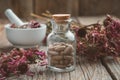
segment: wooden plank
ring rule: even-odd
[[[69,73],[61,73],[62,78],[60,79],[63,80],[70,80],[70,76]]]
[[[40,15],[47,10],[48,10],[52,13],[54,14],[59,13],[71,13],[73,15],[78,15],[79,10],[78,9],[79,5],[78,7],[79,2],[78,1],[80,0],[35,0],[34,9],[35,7],[35,13],[39,15]]]
[[[57,71],[55,74],[56,80],[62,80],[62,77],[61,73],[57,73]]]
[[[45,80],[55,80],[55,73],[51,71],[47,70],[49,71],[46,71],[46,77],[47,79]]]
[[[32,77],[33,76],[26,76],[26,80],[33,80]]]
[[[84,73],[79,65],[76,65],[76,67],[75,71],[70,72],[70,80],[86,80],[84,74]]]
[[[32,13],[33,9],[33,3],[32,5],[33,0],[0,0],[0,6],[2,6],[0,9],[0,18],[3,17],[1,18],[5,18],[4,11],[8,8],[10,8],[20,17],[27,19],[30,17],[30,13]]]
[[[96,0],[79,0],[79,6],[80,8],[79,12],[80,16],[94,16],[103,15],[110,14],[118,16],[120,16],[119,12],[120,14],[120,4],[119,6],[120,0],[113,0],[115,1],[111,0],[98,0],[100,1]]]
[[[83,56],[78,59],[80,60],[79,63],[81,64],[79,64],[81,68],[84,73],[85,79],[88,80],[112,80],[111,76],[109,74],[106,70],[104,66],[103,66],[99,60],[95,62],[91,61],[87,59],[85,59],[87,58]]]
[[[28,78],[28,76],[26,75],[21,75],[19,76],[13,76],[6,79],[7,80],[30,80],[33,78],[29,79]]]
[[[46,11],[47,10],[48,10],[53,13],[65,13],[67,10],[67,4],[68,0],[35,0],[35,13],[40,15],[42,13]],[[64,4],[64,8],[63,6]],[[43,6],[43,4],[44,4],[44,5]]]
[[[32,80],[38,80],[39,78],[38,74],[39,75],[40,74],[36,73],[35,74],[32,78]]]
[[[11,0],[0,0],[0,18],[5,18],[4,11],[8,8],[12,8],[11,4]]]
[[[79,9],[80,11],[79,4],[80,0],[69,0],[68,3],[68,9],[67,7],[68,13],[69,13],[73,16],[75,17],[79,16]]]
[[[111,57],[107,57],[105,58],[104,58],[102,62],[103,62],[104,65],[110,74],[112,76],[113,80],[120,80],[120,58],[116,59],[114,59]]]
[[[34,12],[33,11],[33,3],[32,5],[33,1],[34,0],[11,0],[11,3],[13,11],[20,17],[25,18],[23,19],[28,19],[28,21],[30,17],[30,13]]]

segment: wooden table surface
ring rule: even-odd
[[[95,62],[91,61],[90,61],[84,56],[78,56],[77,59],[77,65],[75,70],[71,72],[65,73],[61,73],[53,72],[48,70],[44,71],[42,75],[35,73],[37,74],[32,77],[24,75],[22,75],[16,78],[17,77],[11,77],[5,80],[120,80],[120,60],[119,58],[115,60],[114,59],[110,57],[106,57],[99,60]],[[0,20],[0,48],[1,48],[0,50],[4,49],[2,48],[6,48],[10,46],[12,45],[7,41],[5,33],[3,26],[5,24],[9,22],[5,20]],[[93,23],[99,20],[101,20],[105,17],[82,17],[78,18],[80,22],[82,22],[84,24],[88,24]]]

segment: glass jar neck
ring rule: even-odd
[[[72,21],[65,21],[57,22],[53,20],[52,23],[52,31],[55,33],[64,33],[68,31],[70,26],[70,22]]]

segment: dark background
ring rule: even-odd
[[[23,18],[27,18],[31,17],[30,14],[30,13],[34,13],[40,15],[47,10],[48,10],[52,13],[54,14],[55,13],[71,13],[73,17],[74,16],[99,16],[109,14],[114,15],[118,17],[120,17],[120,0],[0,0],[0,18],[7,18],[4,16],[4,12],[7,8],[11,8],[18,16]]]

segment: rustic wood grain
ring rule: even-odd
[[[79,11],[80,9],[79,4],[80,0],[69,0],[67,4],[67,10],[71,15],[75,17],[78,16],[79,16]]]
[[[33,11],[33,0],[11,0],[11,3],[13,11],[20,17],[24,18],[25,19],[31,18],[30,17],[30,13],[34,12]]]
[[[75,71],[70,72],[70,80],[86,80],[84,73],[79,64],[79,61],[78,64],[77,63]]]
[[[70,80],[70,76],[69,73],[61,73],[62,78],[60,79],[63,80]]]
[[[85,59],[87,58],[83,56],[78,59],[80,60],[79,63],[81,64],[79,64],[81,68],[84,73],[85,79],[88,80],[112,80],[111,76],[109,74],[105,68],[101,63],[99,60],[94,62],[87,59]]]
[[[57,73],[57,71],[55,74],[56,80],[62,80],[62,77],[61,73]]]
[[[46,73],[46,74],[47,79],[45,80],[55,80],[55,73],[51,71],[48,70]]]
[[[26,19],[30,17],[30,13],[34,12],[33,11],[33,0],[0,0],[0,7],[1,5],[0,10],[0,18],[6,18],[4,14],[4,11],[8,8],[12,9],[18,16]]]
[[[113,80],[120,80],[120,58],[116,59],[115,59],[111,57],[107,57],[105,58],[104,58],[102,62],[103,62],[104,65],[110,74],[112,76]]]
[[[79,2],[78,1],[80,0],[35,0],[35,5],[34,3],[35,8],[34,6],[35,10],[35,13],[39,15],[40,15],[47,10],[48,10],[52,13],[54,14],[59,13],[70,13],[75,16],[76,15],[78,15],[79,9],[78,11],[79,5],[78,7]]]
[[[39,15],[47,10],[51,11],[53,13],[70,13],[74,16],[78,16],[76,15],[83,16],[94,16],[110,14],[120,17],[120,4],[119,6],[120,0],[98,0],[100,1],[94,0],[0,0],[0,18],[5,18],[5,17],[4,13],[5,9],[9,8],[13,9],[15,13],[19,16],[23,18],[29,18],[29,13],[34,12]]]
[[[11,4],[11,0],[0,0],[0,18],[5,18],[4,11],[8,8],[12,8]]]
[[[120,4],[119,6],[120,0],[98,0],[100,1],[96,0],[80,0],[79,3],[79,9],[80,7],[79,14],[81,16],[94,16],[98,15],[96,16],[101,15],[112,14],[113,15],[120,16]]]

